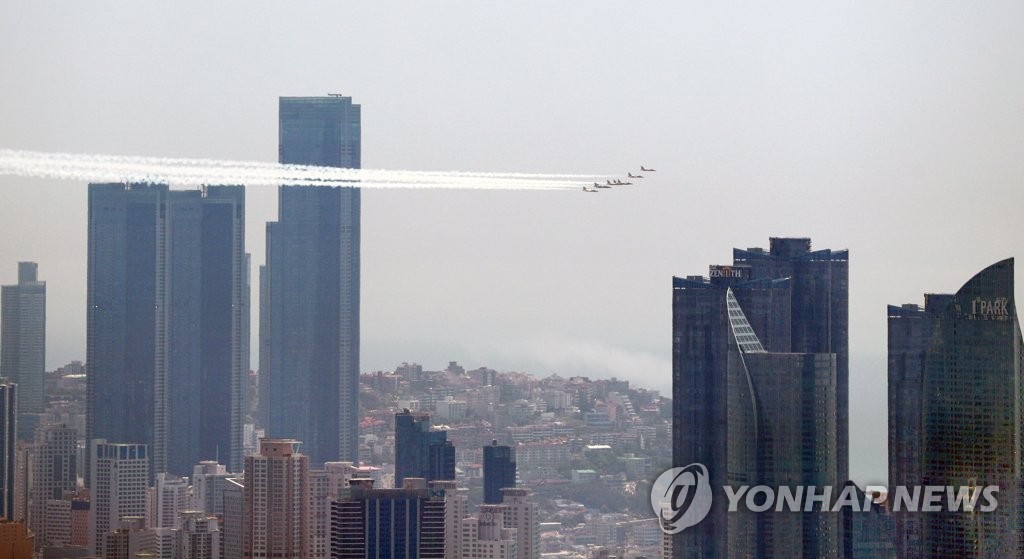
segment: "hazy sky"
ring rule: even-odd
[[[671,393],[671,275],[705,274],[709,263],[730,263],[732,247],[766,246],[769,236],[811,236],[816,248],[850,248],[852,475],[859,481],[885,481],[885,304],[922,301],[922,292],[953,292],[976,272],[999,259],[1024,254],[1019,216],[1024,207],[1024,4],[1017,2],[848,2],[724,3],[642,2],[299,2],[135,3],[7,1],[0,9],[0,147],[54,151],[277,161],[277,96],[345,93],[363,106],[363,167],[398,169],[621,173],[644,165],[657,167],[656,178],[596,196],[573,192],[365,192],[363,196],[362,369],[389,369],[405,359],[438,369],[450,361],[505,370],[621,377]],[[48,368],[85,355],[86,184],[0,177],[0,282],[15,282],[17,260],[36,260],[48,285]],[[275,188],[248,190],[247,243],[255,266],[264,262],[264,223],[277,215]]]

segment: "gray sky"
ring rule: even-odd
[[[596,196],[554,192],[365,192],[363,198],[363,370],[389,369],[403,359],[441,368],[450,358],[472,367],[623,377],[670,394],[670,276],[706,273],[708,263],[729,263],[732,247],[766,246],[768,236],[811,236],[815,247],[851,249],[852,474],[860,482],[885,480],[885,304],[922,301],[922,293],[954,291],[982,267],[1008,256],[1021,255],[1024,161],[1024,4],[1017,2],[791,2],[754,5],[665,2],[397,2],[337,3],[301,2],[135,3],[18,1],[0,4],[0,147],[53,151],[276,161],[277,96],[344,93],[363,105],[363,166],[397,169],[621,173],[644,164],[660,169],[652,180]],[[48,364],[51,368],[85,354],[86,185],[0,176],[0,282],[15,282],[17,260],[36,260],[49,287]],[[247,234],[255,266],[264,261],[264,223],[276,215],[275,188],[249,189]]]

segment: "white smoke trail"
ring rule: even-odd
[[[472,189],[557,190],[577,189],[594,181],[607,179],[601,175],[545,174],[452,171],[448,172],[371,169],[352,169],[242,161],[55,153],[6,149],[0,149],[0,175],[71,180],[86,182],[139,182],[164,183],[179,186],[194,186],[218,184],[243,184],[253,186],[274,186],[283,184],[305,186],[357,186],[361,188],[408,188],[419,189],[442,188]]]

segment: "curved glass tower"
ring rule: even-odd
[[[1013,259],[1006,259],[983,269],[954,294],[925,294],[925,308],[912,304],[888,307],[889,335],[889,482],[891,487],[931,485],[958,488],[999,485],[997,509],[991,512],[967,512],[895,513],[899,557],[1022,557],[1020,496],[1022,475],[1022,411],[1024,400],[1021,333],[1015,308]]]
[[[923,380],[923,405],[922,472],[924,485],[954,486],[999,486],[998,508],[988,513],[944,512],[930,514],[924,524],[925,557],[1022,557],[1020,493],[1022,477],[1022,408],[1024,404],[1024,384],[1022,378],[1022,338],[1014,302],[1014,261],[1007,259],[989,266],[970,279],[939,311],[938,322],[926,353]]]

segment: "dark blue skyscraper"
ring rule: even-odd
[[[284,185],[279,188],[279,220],[267,224],[267,265],[261,276],[261,343],[260,414],[269,437],[301,439],[313,466],[336,460],[358,461],[359,292],[360,282],[360,189],[347,187],[301,187]],[[360,107],[344,96],[317,97],[281,98],[279,108],[279,159],[281,163],[360,168]]]
[[[189,475],[194,465],[202,460],[220,459],[233,469],[242,464],[243,380],[247,374],[247,331],[248,297],[245,268],[244,231],[244,188],[239,186],[208,186],[204,191],[169,192],[167,219],[167,291],[168,309],[166,397],[156,405],[165,405],[166,444],[156,439],[154,459],[165,457],[166,470],[177,475]]]
[[[923,429],[924,375],[927,354],[944,309],[952,302],[952,294],[926,294],[924,308],[916,304],[888,305],[888,405],[889,411],[888,434],[889,487],[910,487],[924,485],[922,448],[924,441]],[[895,512],[896,544],[900,557],[906,559],[921,559],[924,555],[923,535],[925,515],[915,512],[908,513],[904,511]]]
[[[410,479],[397,489],[372,489],[373,480],[354,478],[339,499],[331,503],[331,557],[337,559],[380,559],[401,558],[438,559],[445,557],[445,509],[444,490],[428,489],[423,479]]]
[[[447,431],[431,429],[430,415],[423,413],[414,413],[406,410],[395,415],[395,486],[401,486],[405,478],[423,478],[429,481],[454,479],[455,469],[455,450],[453,444],[447,440]]]
[[[447,431],[437,430],[430,432],[428,436],[428,463],[426,479],[430,481],[455,479],[455,448],[452,442],[447,440]]]
[[[826,249],[812,250],[810,238],[794,238],[774,237],[769,239],[769,249],[755,248],[733,250],[734,264],[750,266],[752,279],[770,279],[791,278],[792,285],[791,308],[791,343],[793,352],[820,353],[832,353],[836,354],[837,380],[837,414],[836,423],[837,465],[836,478],[842,482],[849,480],[849,367],[848,363],[849,297],[849,251]]]
[[[89,191],[87,354],[88,364],[87,439],[101,438],[121,443],[144,444],[152,448],[152,471],[187,475],[197,461],[222,457],[234,468],[241,465],[242,423],[242,375],[247,294],[244,290],[244,188],[239,186],[210,186],[201,191],[171,191],[163,185],[92,184]]]
[[[154,402],[156,389],[158,302],[164,298],[158,282],[157,263],[163,242],[161,213],[165,209],[167,187],[161,185],[89,184],[87,319],[87,441],[98,438],[124,443],[152,445],[154,438]]]
[[[491,445],[483,447],[484,485],[484,504],[501,504],[502,500],[501,488],[516,487],[516,465],[514,451],[510,446],[498,445],[496,439]]]
[[[838,355],[832,351],[813,351],[806,339],[826,337],[832,322],[821,320],[822,332],[807,324],[818,312],[830,317],[832,302],[825,293],[796,287],[803,282],[815,284],[816,278],[827,287],[832,282],[815,276],[798,278],[790,258],[800,254],[829,262],[840,258],[845,265],[845,253],[808,254],[808,239],[772,239],[772,253],[756,249],[739,251],[732,266],[710,266],[708,277],[694,276],[673,279],[673,459],[675,467],[698,463],[707,467],[712,487],[764,484],[773,487],[784,485],[838,486],[839,394]],[[715,495],[708,518],[673,537],[673,557],[773,556],[780,557],[842,557],[842,517],[832,513],[776,514],[728,513],[724,496]]]

